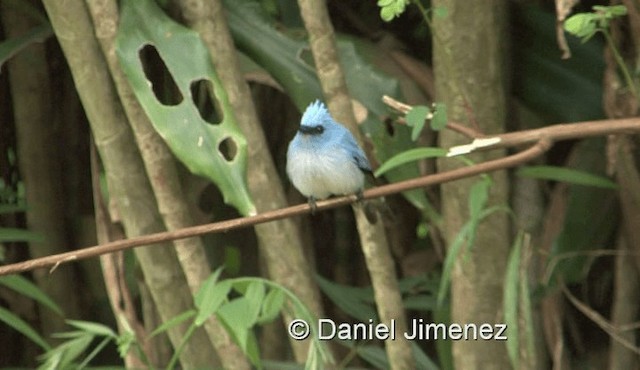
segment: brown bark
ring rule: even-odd
[[[486,134],[504,133],[505,123],[505,74],[504,55],[506,14],[507,2],[499,0],[471,2],[458,0],[435,0],[431,6],[447,8],[447,17],[436,17],[433,21],[434,45],[434,69],[436,81],[436,101],[446,103],[449,120],[476,127]],[[503,213],[494,213],[479,224],[475,241],[468,255],[459,257],[453,269],[451,287],[451,321],[458,323],[499,323],[504,321],[502,313],[502,289],[509,247],[509,227],[507,215]],[[505,369],[511,367],[503,341],[455,341],[452,345],[455,367],[461,369]],[[444,236],[447,243],[451,243],[469,218],[469,190],[477,178],[446,183],[441,187]],[[502,171],[491,175],[493,184],[490,191],[488,206],[508,203],[508,185],[506,174]],[[440,137],[440,146],[445,148],[469,142],[458,134],[445,130]],[[484,161],[503,156],[505,152],[497,150],[490,153],[480,153],[470,157],[477,162]],[[459,161],[446,159],[438,163],[440,173],[461,166]]]
[[[67,251],[68,247],[65,233],[65,225],[63,184],[59,135],[61,134],[52,120],[54,95],[50,85],[49,72],[44,44],[37,43],[29,46],[10,60],[8,64],[17,138],[17,157],[22,178],[24,182],[28,209],[26,214],[28,229],[39,234],[44,238],[43,242],[30,242],[29,247],[31,257],[41,257]],[[58,269],[52,277],[48,270],[34,271],[34,278],[43,291],[61,307],[64,313],[64,317],[46,309],[40,310],[40,319],[44,337],[49,338],[52,333],[65,330],[64,318],[80,318],[79,300],[75,282],[77,278],[71,265]],[[0,2],[3,25],[8,38],[19,36],[39,24],[18,11],[12,3]]]

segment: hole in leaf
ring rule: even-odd
[[[139,51],[139,55],[146,78],[150,83],[155,96],[160,103],[167,106],[174,106],[179,104],[183,101],[183,97],[176,83],[166,65],[153,45],[146,45]]]
[[[233,161],[237,153],[237,147],[234,140],[231,138],[225,138],[218,146],[218,150],[224,157],[228,162]]]
[[[211,81],[206,79],[199,79],[201,80],[193,81],[190,86],[191,94],[193,101],[202,119],[211,124],[218,124],[222,122],[223,118],[222,110],[219,107],[213,91],[213,85]]]

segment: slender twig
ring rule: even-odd
[[[483,173],[513,167],[529,161],[545,152],[556,141],[624,133],[640,133],[640,118],[593,121],[578,123],[553,125],[538,129],[504,134],[494,136],[500,139],[497,143],[481,150],[518,146],[535,142],[535,144],[527,149],[509,156],[445,172],[425,176],[369,189],[363,193],[364,199],[368,199],[386,196],[417,188],[425,187],[477,175]],[[12,274],[84,259],[131,248],[212,233],[223,232],[308,213],[311,209],[307,203],[266,212],[253,216],[222,221],[214,223],[186,228],[169,232],[164,232],[127,239],[12,264],[0,267],[0,275]],[[353,203],[358,200],[356,195],[349,195],[317,202],[317,210],[326,210]]]
[[[620,329],[612,324],[597,312],[583,303],[571,293],[563,282],[560,286],[563,293],[576,308],[595,323],[612,338],[617,342],[637,355],[640,355],[640,347],[638,347],[632,342],[620,335]]]
[[[473,139],[478,138],[484,135],[473,128],[463,125],[459,123],[451,121],[447,123],[446,128],[459,133],[469,138]],[[390,107],[399,112],[406,115],[413,107],[410,105],[401,102],[389,96],[385,95],[382,97],[382,101]],[[397,121],[400,123],[406,124],[406,121],[401,118]]]

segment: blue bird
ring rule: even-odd
[[[344,195],[356,193],[360,196],[364,186],[364,172],[371,172],[371,167],[369,161],[349,130],[334,120],[322,102],[317,100],[308,106],[302,117],[299,130],[289,145],[287,155],[287,173],[294,186],[308,199],[313,211],[315,211],[315,200],[325,199],[331,195]]]

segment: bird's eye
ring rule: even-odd
[[[319,125],[311,126],[301,125],[299,131],[304,134],[311,135],[319,135],[323,133],[325,129],[323,125]]]

